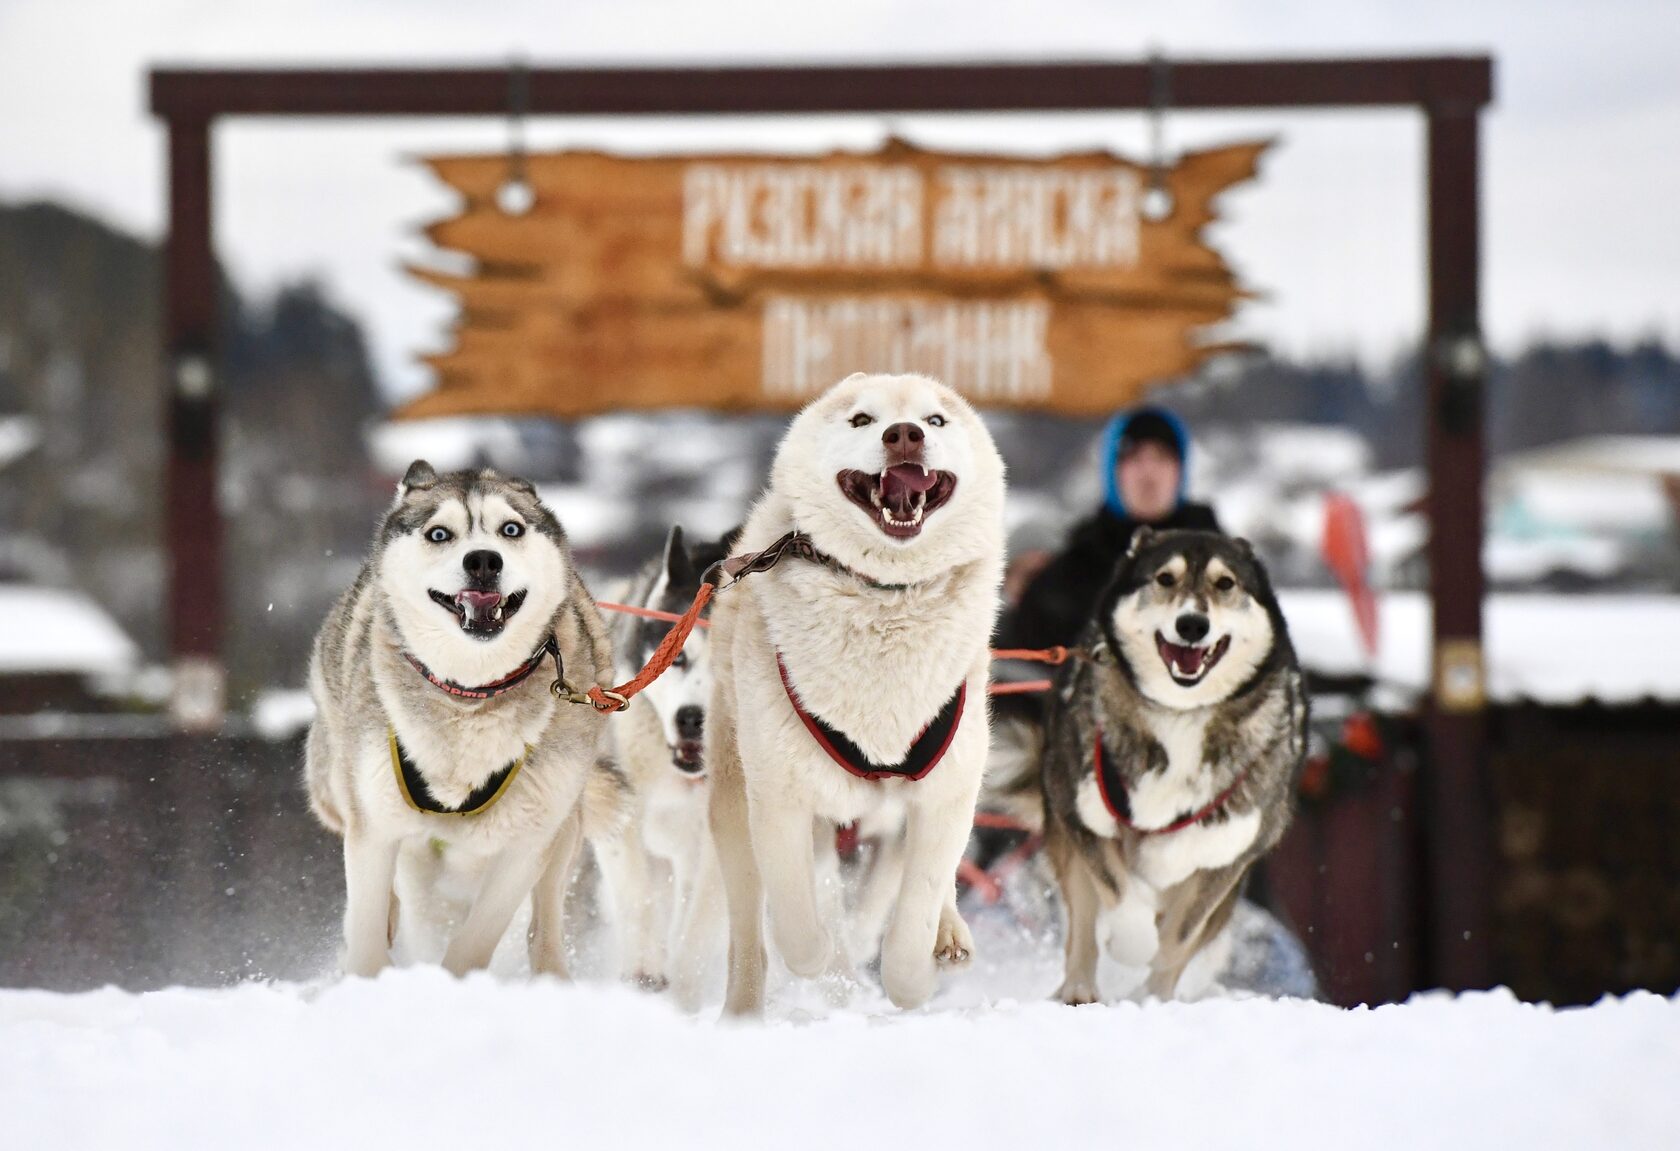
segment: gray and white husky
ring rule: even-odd
[[[722,948],[725,919],[721,881],[707,817],[710,788],[703,761],[703,737],[712,683],[710,638],[704,628],[692,631],[676,661],[612,722],[619,764],[635,790],[634,812],[623,836],[596,845],[596,854],[618,921],[621,965],[625,977],[649,987],[672,986],[680,1002],[690,1010],[699,1006],[704,981]],[[726,556],[731,536],[717,544],[685,545],[680,527],[671,528],[662,556],[645,566],[619,593],[628,605],[681,615],[692,603],[707,569]],[[621,677],[636,674],[671,629],[669,622],[623,615],[611,626]]]
[[[973,941],[956,908],[955,872],[967,842],[987,754],[988,643],[1002,577],[1004,467],[990,435],[970,406],[953,391],[925,377],[855,375],[829,389],[794,418],[777,451],[768,489],[749,515],[738,546],[760,560],[718,594],[712,639],[715,686],[707,721],[706,760],[712,779],[711,822],[725,882],[730,924],[727,1012],[752,1014],[762,1008],[767,959],[762,927],[766,903],[771,937],[790,972],[808,978],[848,967],[832,915],[823,915],[817,890],[812,829],[818,819],[844,824],[891,810],[906,813],[902,870],[881,952],[881,982],[895,1005],[918,1006],[935,991],[939,966],[967,963]]]
[[[1057,875],[1067,919],[1065,979],[1057,995],[1067,1003],[1096,1001],[1099,940],[1114,960],[1131,968],[1148,968],[1147,992],[1164,999],[1174,997],[1187,964],[1226,927],[1251,866],[1281,838],[1291,817],[1293,793],[1306,747],[1307,702],[1291,642],[1265,571],[1246,542],[1207,532],[1153,532],[1145,527],[1133,539],[1082,641],[1083,657],[1060,669],[1039,724],[1012,733],[1039,765],[1047,852]]]
[[[581,835],[612,827],[622,808],[624,786],[605,751],[606,720],[592,708],[561,702],[549,686],[562,677],[580,689],[611,682],[613,664],[608,634],[572,559],[562,528],[529,483],[484,470],[438,474],[422,460],[408,468],[356,582],[333,608],[315,642],[308,680],[317,711],[306,745],[306,783],[311,806],[324,825],[343,837],[346,881],[343,967],[349,974],[372,975],[388,964],[400,917],[425,909],[429,884],[465,872],[475,892],[442,957],[453,973],[485,967],[522,902],[533,897],[530,957],[533,972],[566,975],[561,911]]]

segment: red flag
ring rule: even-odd
[[[1325,496],[1325,517],[1321,556],[1349,597],[1362,645],[1369,657],[1375,658],[1378,644],[1378,617],[1375,596],[1368,582],[1369,555],[1363,513],[1355,501],[1344,493],[1332,492]]]

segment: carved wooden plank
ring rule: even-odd
[[[411,267],[417,278],[455,294],[462,306],[451,349],[426,359],[437,372],[438,388],[403,408],[401,416],[515,412],[572,417],[610,410],[689,406],[746,410],[793,408],[851,371],[920,371],[940,377],[982,404],[1096,415],[1126,402],[1150,384],[1190,372],[1214,350],[1199,331],[1226,318],[1243,294],[1226,263],[1202,238],[1220,191],[1254,175],[1264,141],[1188,154],[1161,175],[1174,209],[1159,221],[1141,211],[1151,173],[1131,161],[1100,151],[1031,160],[924,151],[893,140],[879,151],[796,158],[737,155],[630,159],[586,151],[539,155],[524,161],[535,204],[524,216],[503,214],[494,199],[510,168],[502,156],[442,157],[425,161],[463,199],[461,212],[426,229],[433,243],[471,258],[471,275]]]

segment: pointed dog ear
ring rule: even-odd
[[[415,459],[408,468],[398,486],[397,495],[399,501],[411,492],[429,489],[437,483],[438,477],[432,466],[424,459]]]
[[[673,525],[669,531],[665,545],[663,563],[668,581],[679,586],[691,581],[693,574],[693,566],[687,550],[684,545],[684,537],[680,525]]]
[[[1128,546],[1126,554],[1127,558],[1134,558],[1142,548],[1152,541],[1156,534],[1153,528],[1147,525],[1143,525],[1135,529]]]
[[[1252,544],[1246,538],[1240,537],[1233,537],[1233,542],[1237,549],[1244,557],[1252,560],[1256,557]]]

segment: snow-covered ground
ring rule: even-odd
[[[998,912],[973,917],[980,954],[974,970],[951,976],[929,1009],[901,1014],[868,986],[846,999],[814,984],[776,987],[765,1024],[731,1024],[683,1015],[669,1001],[599,979],[598,969],[574,985],[485,974],[457,982],[432,966],[392,970],[378,979],[132,993],[111,989],[80,995],[0,990],[0,1148],[234,1149],[611,1148],[1012,1148],[1619,1148],[1680,1146],[1680,1002],[1646,994],[1563,1012],[1519,1002],[1508,993],[1422,997],[1404,1005],[1349,1012],[1315,1002],[1226,995],[1187,1005],[1127,1002],[1072,1009],[1048,1002],[1061,962],[1054,939]]]
[[[621,987],[451,979],[434,969],[404,969],[369,982],[127,994],[113,989],[76,996],[0,991],[0,1105],[8,1148],[547,1148],[1168,1147],[1651,1148],[1680,1146],[1680,1002],[1645,994],[1564,1012],[1521,1003],[1505,992],[1419,999],[1405,1005],[1347,1012],[1311,1002],[1258,1000],[1073,1008],[1011,998],[902,1015],[882,1009],[746,1026],[687,1019],[665,1002]]]

